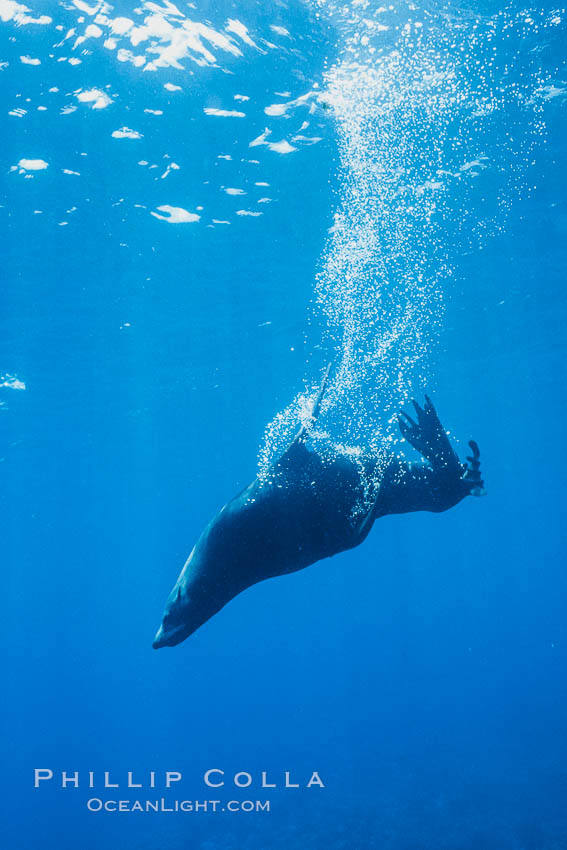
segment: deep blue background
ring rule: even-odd
[[[299,6],[281,7],[282,23],[305,32],[297,57],[240,60],[237,80],[214,69],[199,69],[184,109],[172,109],[158,122],[141,110],[171,104],[162,82],[95,52],[68,83],[69,68],[43,62],[41,70],[18,64],[20,53],[44,56],[54,33],[4,28],[3,57],[12,63],[2,73],[3,105],[17,106],[16,93],[111,83],[120,103],[129,102],[130,120],[82,108],[68,117],[2,117],[2,293],[0,367],[26,382],[25,392],[3,387],[0,420],[4,692],[3,845],[11,850],[123,848],[329,848],[549,850],[567,847],[566,603],[564,494],[566,165],[561,98],[549,108],[547,145],[536,153],[529,180],[535,191],[515,201],[505,232],[457,258],[432,391],[451,432],[480,442],[489,496],[467,501],[448,513],[382,519],[363,547],[300,573],[252,587],[178,649],[152,652],[151,643],[167,593],[199,532],[216,510],[254,475],[262,429],[303,385],[306,323],[312,288],[336,201],[336,143],[329,123],[322,143],[285,158],[247,145],[264,127],[262,111],[274,90],[306,91],[335,52],[334,34]],[[200,778],[206,768],[294,773],[302,782],[318,769],[327,788],[273,793],[270,815],[93,815],[84,810],[88,790],[32,789],[33,767],[72,771],[182,770],[186,781],[177,797],[208,799]],[[238,218],[217,185],[248,185],[255,180],[269,181],[273,202],[261,218]],[[228,228],[161,223],[132,203],[204,206],[215,218],[232,217]],[[245,132],[201,116],[202,103],[223,103],[244,86],[252,98]],[[182,166],[174,188],[139,177],[135,159],[157,160],[166,152]],[[21,156],[37,156],[82,173],[65,184],[53,165],[30,181],[8,170]],[[141,142],[116,142],[109,134],[123,123],[145,132]],[[250,4],[247,21],[261,30],[266,11]],[[230,143],[236,153],[233,163],[213,161]],[[228,791],[223,798],[266,798],[259,788],[251,794]],[[257,174],[236,157],[258,157]],[[166,79],[183,82],[183,72],[171,71]],[[216,3],[220,22],[232,12]]]

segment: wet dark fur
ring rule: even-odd
[[[302,569],[317,561],[358,545],[366,538],[375,520],[385,515],[423,510],[439,512],[452,507],[473,491],[482,489],[476,443],[472,443],[471,467],[461,464],[443,429],[428,397],[423,408],[414,402],[417,421],[401,413],[400,427],[404,436],[428,461],[423,464],[411,464],[391,456],[369,508],[361,516],[360,507],[365,501],[360,470],[348,456],[338,455],[331,461],[324,459],[307,445],[307,429],[303,428],[262,480],[258,478],[222,508],[201,534],[167,601],[162,624],[154,640],[154,648],[176,645],[185,639],[243,590],[262,580]],[[313,419],[317,416],[324,388],[324,384],[314,406]]]

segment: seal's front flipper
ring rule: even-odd
[[[332,364],[330,362],[325,370],[320,388],[314,401],[312,409],[308,420],[303,423],[291,441],[287,446],[282,453],[272,464],[273,469],[279,468],[280,470],[289,463],[295,466],[302,463],[297,459],[300,457],[304,458],[309,454],[313,459],[316,455],[308,450],[306,443],[307,439],[318,416],[328,381],[328,379]]]
[[[486,491],[484,487],[484,482],[481,476],[480,469],[480,451],[478,445],[475,440],[470,440],[469,445],[473,454],[467,457],[468,462],[465,467],[465,473],[462,479],[470,489],[470,494],[479,497],[485,495]]]
[[[437,469],[445,468],[462,469],[457,456],[440,421],[436,411],[429,397],[425,395],[425,404],[422,408],[414,399],[413,404],[417,418],[417,422],[404,411],[400,411],[398,421],[402,435],[413,447]]]
[[[328,379],[332,364],[330,362],[326,368],[320,388],[314,402],[310,417],[309,423],[303,424],[295,437],[293,442],[304,442],[308,435],[309,430],[314,424],[318,417],[325,390],[326,390]]]
[[[357,532],[360,543],[366,538],[376,518],[382,494],[382,490],[383,480],[377,485],[376,493],[370,507],[358,527]]]

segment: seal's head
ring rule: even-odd
[[[167,601],[162,622],[156,634],[152,645],[155,650],[165,646],[174,646],[182,642],[190,634],[192,630],[187,622],[187,603],[183,595],[181,586],[177,585],[174,588]]]

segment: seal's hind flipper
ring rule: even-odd
[[[437,413],[429,397],[426,394],[424,407],[420,406],[417,401],[412,400],[416,416],[417,422],[404,411],[400,411],[398,421],[402,435],[421,455],[429,461],[434,468],[461,467],[457,456],[440,421]]]
[[[486,492],[480,470],[480,451],[478,445],[475,440],[469,440],[469,446],[473,454],[467,458],[466,470],[462,480],[470,487],[470,494],[474,496],[484,496]]]

